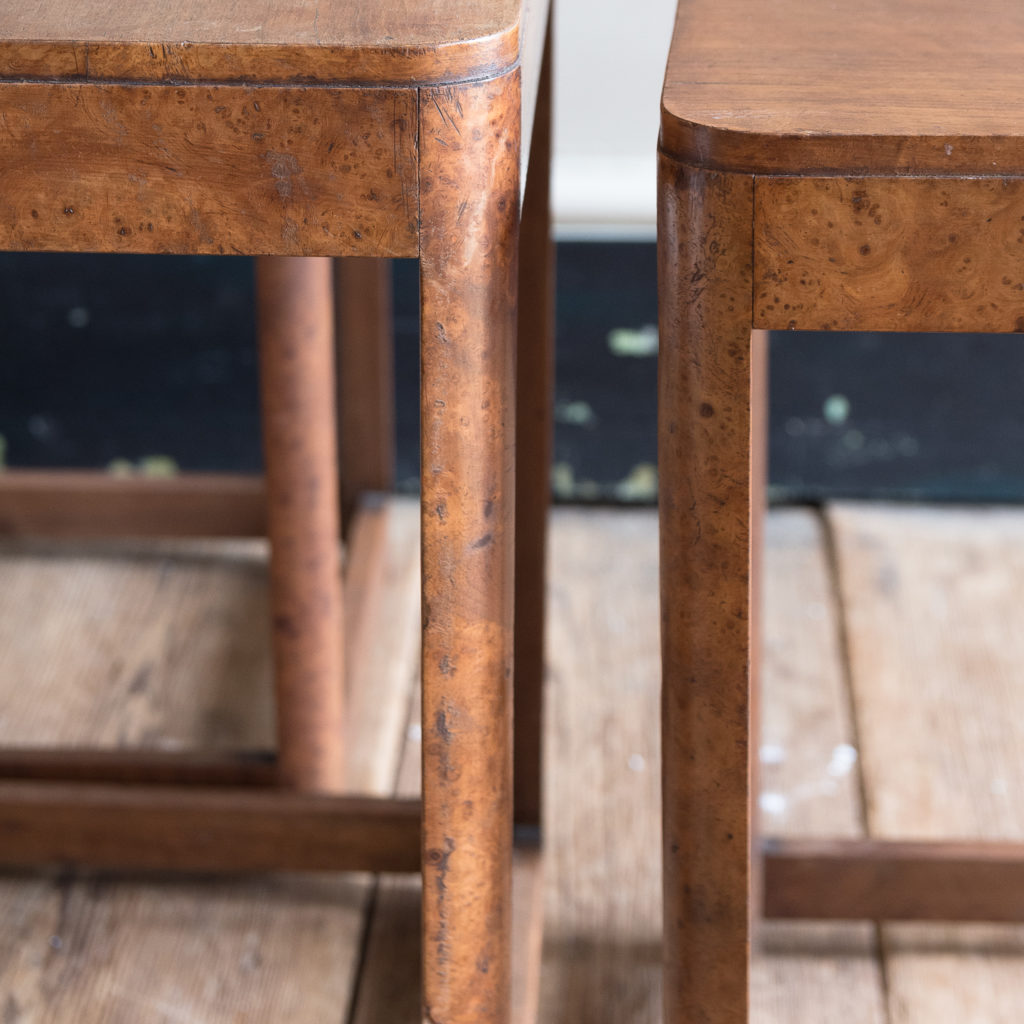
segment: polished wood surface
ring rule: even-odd
[[[747,1018],[751,932],[751,652],[751,538],[756,504],[751,439],[751,220],[754,184],[749,176],[710,174],[679,166],[662,157],[660,164],[659,255],[660,331],[659,386],[659,492],[663,676],[662,730],[666,960],[665,1003],[667,1021],[735,1022]]]
[[[395,0],[368,5],[358,0],[297,0],[285,5],[266,0],[185,0],[172,6],[157,0],[139,0],[127,6],[87,0],[69,6],[56,0],[31,0],[0,10],[0,75],[14,77],[211,81],[238,80],[331,82],[431,82],[483,76],[507,70],[519,54],[520,0]]]
[[[184,86],[163,87],[116,84],[0,82],[0,104],[6,128],[0,155],[0,245],[11,250],[300,255],[416,255],[417,249],[416,107],[414,90],[316,89]]]
[[[1016,99],[1024,85],[1024,11],[1011,0],[988,0],[967,6],[955,0],[866,0],[853,11],[836,4],[787,1],[763,5],[744,0],[683,0],[679,8],[663,97],[662,147],[678,159],[707,167],[750,172],[890,173],[897,172],[1016,174],[1024,167],[1024,113]]]
[[[1024,230],[1024,178],[841,178],[759,177],[755,183],[755,326],[774,329],[1024,332]]]
[[[520,131],[520,77],[516,72],[489,82],[421,93],[421,198],[424,222],[421,263],[421,484],[423,563],[424,1006],[426,1018],[447,1024],[487,1024],[507,1020],[511,1005],[512,696],[514,551],[516,294]]]

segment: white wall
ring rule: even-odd
[[[553,208],[557,236],[562,239],[605,237],[654,239],[656,153],[660,95],[676,0],[555,0],[555,46]]]

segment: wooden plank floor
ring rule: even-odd
[[[780,509],[768,521],[762,812],[767,830],[784,835],[1023,837],[1024,814],[1024,687],[1017,685],[1024,652],[1024,512],[843,505],[824,510]],[[228,881],[25,872],[0,875],[0,1019],[6,1024],[225,1024],[287,1021],[291,1024],[417,1024],[418,893],[416,879],[282,875]],[[543,1024],[657,1024],[659,1007],[658,700],[656,521],[653,511],[559,509],[553,514],[547,754],[548,792],[544,960],[539,997]],[[256,542],[127,547],[3,544],[0,556],[0,743],[162,747],[265,746],[272,734],[265,621],[265,549]],[[1017,1024],[1024,1004],[1024,927],[771,924],[764,927],[754,970],[756,1024]],[[357,783],[364,792],[415,791],[418,784],[416,507],[400,500],[378,510],[365,525],[387,559],[377,584],[354,565],[350,598],[359,593],[369,647],[357,660],[373,685],[355,687],[365,701],[351,744],[358,755]]]

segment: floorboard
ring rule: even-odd
[[[764,654],[761,742],[760,746],[761,824],[762,834],[792,837],[862,836],[864,825],[850,699],[842,654],[842,634],[822,522],[816,514],[800,508],[775,511],[766,521],[763,606]],[[884,1024],[886,1018],[875,931],[871,924],[770,922],[761,926],[760,953],[752,961],[752,1019],[755,1024]]]
[[[547,701],[545,827],[547,835],[545,940],[541,984],[541,1021],[654,1024],[660,1020],[660,850],[656,530],[654,511],[558,510],[552,520],[550,573],[549,668]]]
[[[1024,691],[1020,684],[1024,639],[1020,613],[1024,597],[1024,512],[1011,509],[908,507],[851,504],[836,505],[828,515],[835,537],[868,804],[867,813],[870,834],[882,838],[1020,838],[1024,833]],[[1024,1004],[1024,926],[886,925],[882,931],[892,1024],[931,1024],[936,1021],[975,1024],[1017,1024]]]
[[[272,704],[266,628],[266,549],[261,543],[186,544],[152,546],[5,544],[0,565],[0,676],[6,683],[0,742],[169,748],[272,746]],[[345,1020],[360,963],[369,883],[365,876],[276,875],[232,880],[25,875],[0,879],[4,926],[0,933],[0,1004],[5,1024],[88,1024],[288,1022],[307,1024]],[[361,737],[368,755],[351,775],[362,792],[391,792],[402,738],[388,722],[406,723],[418,624],[416,506],[408,504],[376,510],[365,528],[381,532],[387,556],[374,616],[362,626],[390,656],[386,667],[373,662],[376,716],[374,737]]]
[[[767,526],[761,815],[765,833],[793,836],[1024,837],[1024,746],[1015,727],[1024,715],[1024,692],[1015,687],[1024,636],[1015,621],[1024,593],[1024,512],[839,505],[821,514],[799,508],[772,513]],[[417,879],[281,875],[234,879],[169,879],[25,872],[0,874],[0,1018],[7,1024],[249,1023],[418,1024],[419,891]],[[544,956],[539,995],[542,1024],[659,1024],[660,914],[656,516],[652,510],[556,509],[552,517],[547,757]],[[56,545],[0,544],[0,744],[265,747],[273,736],[266,636],[265,548],[257,542]],[[754,1024],[1015,1024],[1024,1001],[1024,928],[885,926],[859,925],[772,924],[763,928],[753,970]],[[418,641],[418,511],[413,501],[375,505],[359,527],[387,560],[379,577],[351,563],[349,612],[358,635],[354,659],[374,685],[353,681],[360,722],[350,735],[352,784],[364,793],[415,792],[419,778]]]

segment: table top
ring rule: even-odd
[[[1024,174],[1024,5],[1017,0],[865,0],[845,4],[829,0],[682,0],[677,16],[663,93],[662,150],[685,162],[733,171],[799,173],[822,171],[872,173]]]
[[[463,80],[499,73],[518,59],[521,0],[21,0],[0,5],[0,77],[206,81],[304,81],[379,84],[410,84]]]

